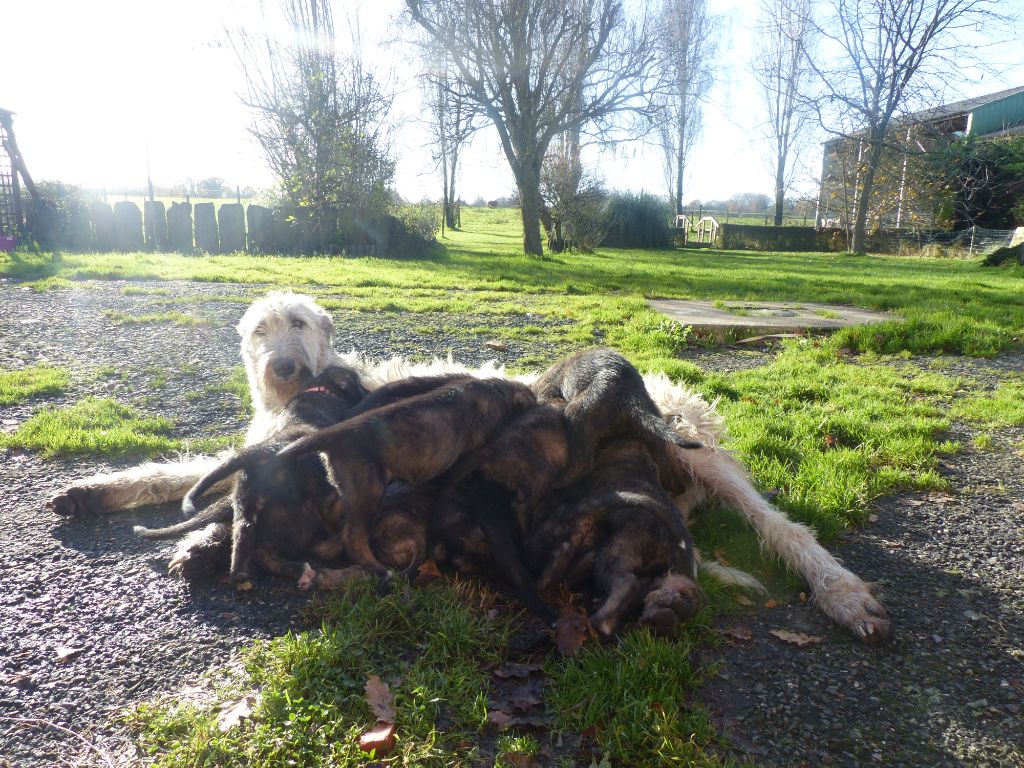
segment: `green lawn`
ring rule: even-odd
[[[370,313],[402,328],[425,315],[535,315],[538,320],[527,336],[569,350],[599,341],[621,349],[641,368],[662,370],[718,402],[732,434],[729,444],[748,465],[761,488],[778,490],[777,503],[791,515],[814,526],[825,540],[866,521],[874,499],[899,490],[944,487],[936,466],[939,455],[959,449],[944,435],[951,417],[992,427],[1021,423],[1019,383],[1005,385],[994,400],[966,395],[971,383],[879,355],[941,351],[986,356],[1017,345],[1024,336],[1023,268],[983,269],[974,262],[849,255],[668,250],[655,252],[609,250],[536,259],[523,257],[516,211],[463,209],[464,226],[419,260],[407,260],[122,254],[65,254],[59,260],[25,255],[0,257],[0,274],[34,280],[38,289],[56,289],[80,279],[185,280],[259,283],[308,291],[333,310]],[[510,658],[506,637],[516,621],[464,585],[436,585],[379,600],[366,589],[322,604],[310,630],[256,646],[246,655],[247,674],[220,689],[217,701],[203,707],[164,702],[143,708],[131,718],[158,765],[277,765],[362,765],[354,740],[372,721],[362,693],[368,673],[381,675],[396,694],[399,742],[387,765],[515,764],[502,752],[531,751],[557,741],[551,732],[498,734],[486,718],[490,671]],[[709,607],[676,641],[659,640],[633,629],[617,644],[590,647],[571,661],[552,656],[543,661],[550,726],[570,739],[584,732],[586,745],[618,765],[721,765],[716,734],[690,694],[706,672],[689,664],[691,647],[710,643],[710,613],[733,609],[730,591],[706,582]],[[769,365],[731,375],[705,371],[676,355],[694,340],[687,330],[647,308],[646,297],[688,297],[715,301],[774,300],[851,304],[896,312],[907,321],[846,330],[829,339],[792,341]],[[777,565],[762,558],[755,538],[736,516],[704,509],[693,527],[698,545],[762,576],[783,599],[788,584]],[[217,703],[240,699],[255,688],[261,693],[250,720],[225,733],[217,727]],[[162,425],[139,425],[146,438],[167,439]],[[543,764],[568,764],[569,756],[561,755]],[[145,293],[144,282],[125,289]]]

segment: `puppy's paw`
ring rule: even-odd
[[[307,591],[315,586],[317,578],[317,571],[312,568],[308,563],[303,563],[303,571],[297,583],[297,587],[303,591]]]
[[[103,493],[99,489],[86,486],[70,486],[47,502],[47,507],[56,514],[69,517],[78,517],[98,514],[107,511],[103,502]]]
[[[643,610],[639,622],[649,627],[654,634],[668,636],[674,635],[677,631],[680,623],[694,616],[700,607],[701,595],[699,588],[693,580],[677,574],[668,574],[656,582],[654,588],[645,596]]]

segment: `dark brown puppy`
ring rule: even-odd
[[[424,483],[440,476],[465,454],[480,447],[507,422],[536,405],[536,400],[528,387],[509,380],[468,378],[443,385],[432,391],[381,407],[293,442],[278,454],[284,460],[323,450],[326,455],[330,480],[339,492],[344,506],[341,532],[313,548],[318,556],[328,559],[344,553],[356,563],[383,579],[390,574],[373,553],[370,537],[370,524],[377,517],[387,484],[396,479],[412,484]]]
[[[315,433],[317,429],[335,424],[353,414],[422,393],[459,379],[447,376],[414,378],[392,383],[367,394],[355,373],[344,368],[330,368],[306,384],[303,392],[287,405],[288,424],[273,441],[246,448],[209,473],[191,489],[183,502],[184,510],[194,509],[196,500],[217,482],[238,472],[233,494],[234,520],[232,530],[232,550],[229,574],[232,584],[245,585],[249,583],[253,560],[269,573],[300,579],[310,569],[305,563],[314,552],[315,546],[336,534],[342,527],[343,507],[321,461],[314,455],[301,456],[291,461],[279,458],[276,453],[295,439]]]
[[[704,444],[683,438],[665,422],[648,392],[640,373],[624,356],[613,350],[599,347],[581,351],[552,366],[532,386],[540,403],[563,401],[572,454],[579,467],[592,460],[594,453],[605,440],[613,437],[634,436],[653,446],[667,441],[684,448],[701,448]]]
[[[610,442],[598,452],[593,471],[572,488],[566,489],[549,509],[538,509],[528,530],[524,549],[528,566],[540,575],[539,586],[543,590],[564,580],[574,585],[587,580],[605,597],[590,619],[601,634],[612,635],[624,617],[645,605],[641,621],[659,632],[674,632],[680,621],[693,615],[699,603],[693,542],[676,508],[660,484],[656,466],[642,441],[634,439],[622,439]]]
[[[368,394],[355,371],[341,366],[333,366],[307,381],[302,391],[288,403],[285,413],[287,421],[276,440],[245,448],[210,472],[191,489],[183,501],[183,510],[194,515],[179,525],[153,531],[136,529],[140,534],[149,538],[178,534],[189,527],[210,521],[218,505],[211,505],[205,512],[195,513],[196,502],[212,486],[238,472],[232,495],[233,517],[229,577],[237,585],[248,585],[253,560],[272,573],[297,577],[303,572],[301,560],[315,542],[329,535],[331,518],[337,513],[334,491],[320,462],[306,458],[290,464],[277,460],[276,453],[279,448],[298,437],[341,420]]]

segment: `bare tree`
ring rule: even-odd
[[[480,112],[476,103],[465,98],[464,89],[457,84],[457,73],[453,73],[450,58],[443,50],[436,55],[436,62],[423,78],[423,87],[428,106],[430,128],[434,150],[433,155],[441,170],[443,224],[450,228],[459,227],[456,189],[460,156],[463,147],[471,136],[480,126]]]
[[[829,0],[831,26],[816,28],[841,55],[833,67],[809,60],[820,82],[824,97],[818,102],[823,128],[859,144],[851,251],[862,252],[866,250],[866,226],[869,204],[890,129],[910,107],[923,105],[930,94],[929,83],[950,78],[963,63],[968,44],[963,34],[982,21],[994,21],[1000,0]]]
[[[715,53],[715,19],[708,14],[707,0],[664,0],[660,16],[662,32],[661,49],[667,87],[663,101],[664,117],[659,130],[665,161],[666,180],[676,214],[683,213],[683,187],[688,158],[702,128],[702,99],[712,82],[711,64]]]
[[[330,0],[281,0],[280,9],[292,38],[285,44],[270,35],[243,30],[229,31],[229,37],[242,66],[248,87],[242,101],[252,110],[253,120],[250,131],[262,148],[269,166],[291,203],[311,207],[316,224],[329,208],[348,207],[364,210],[384,210],[389,204],[394,165],[389,156],[389,128],[386,119],[392,100],[373,73],[366,69],[360,55],[358,29],[353,30],[353,54],[344,57],[337,53]]]
[[[517,185],[524,229],[524,253],[541,256],[539,178],[543,161],[553,137],[572,129],[589,130],[607,141],[630,134],[628,115],[652,115],[650,78],[656,74],[657,52],[646,16],[633,23],[626,20],[621,0],[405,0],[412,19],[424,30],[431,44],[447,52],[458,73],[463,96],[477,104],[496,129]]]
[[[775,177],[774,192],[775,204],[774,225],[782,226],[784,201],[791,182],[793,173],[792,152],[799,144],[809,123],[810,112],[807,107],[806,98],[811,72],[808,62],[813,32],[811,21],[811,0],[762,0],[760,33],[754,56],[754,74],[760,86],[767,113],[767,133],[772,145],[772,169]]]

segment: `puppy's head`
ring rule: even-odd
[[[332,317],[308,296],[287,292],[273,292],[249,306],[237,327],[241,340],[241,348],[255,409],[266,412],[278,411],[299,392],[301,385],[310,377],[318,374],[332,361],[334,354],[331,344],[333,325]]]

